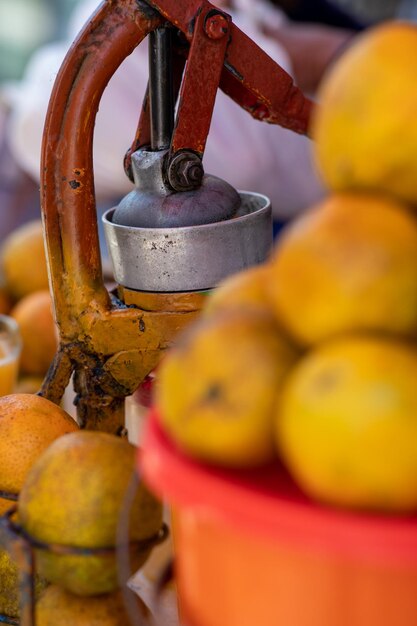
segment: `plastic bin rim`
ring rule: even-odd
[[[251,473],[243,472],[241,478],[238,472],[209,467],[193,460],[181,453],[169,439],[160,425],[157,412],[153,409],[145,427],[143,445],[139,454],[139,468],[150,487],[176,508],[191,508],[242,531],[267,539],[315,551],[330,553],[351,559],[416,568],[417,564],[417,515],[404,517],[366,514],[334,509],[311,502],[295,488],[289,487],[289,479],[284,493],[263,488],[262,480],[253,482],[247,478]],[[282,471],[284,486],[286,478]]]

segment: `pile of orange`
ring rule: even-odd
[[[17,393],[0,397],[0,491],[4,492],[0,502],[0,516],[15,503],[6,496],[17,496],[17,520],[31,536],[41,541],[84,548],[108,548],[116,545],[120,511],[125,505],[125,493],[134,474],[136,461],[136,449],[124,439],[103,433],[80,432],[76,422],[60,408],[48,400],[36,394],[57,350],[57,335],[48,283],[41,221],[28,224],[11,234],[2,244],[1,259],[4,288],[0,295],[1,312],[12,316],[17,323],[22,343]],[[123,601],[115,552],[95,556],[57,555],[41,550],[37,556],[36,597],[36,623],[40,626],[72,625],[123,626],[129,621]],[[141,482],[137,487],[129,504],[130,542],[136,546],[129,548],[130,567],[136,570],[147,560],[152,546],[137,547],[139,543],[157,535],[162,523],[162,506]],[[15,618],[19,616],[19,585],[17,565],[7,550],[0,550],[0,614]],[[146,616],[148,611],[139,598],[134,598],[138,613]]]
[[[30,394],[15,394],[7,396],[0,397],[0,491],[18,496],[33,465],[54,440],[64,435],[78,430],[78,426],[72,418],[56,405],[44,398]],[[0,550],[0,613],[12,617],[17,617],[19,610],[18,575],[17,566],[6,551]],[[5,498],[0,498],[0,515],[11,509],[13,502]],[[41,580],[37,578],[36,589],[39,594],[45,585]]]
[[[417,396],[414,389],[417,376],[417,170],[417,128],[414,122],[417,99],[415,87],[415,59],[417,51],[417,26],[393,22],[363,33],[327,75],[323,83],[312,127],[315,157],[329,190],[329,197],[289,225],[278,242],[269,263],[228,279],[209,300],[204,317],[179,340],[158,371],[157,404],[165,430],[185,452],[207,462],[236,467],[256,466],[279,457],[303,489],[315,499],[339,506],[401,513],[417,510]]]
[[[3,283],[0,289],[0,313],[10,315],[17,321],[22,341],[22,348],[19,366],[19,381],[16,391],[29,392],[37,392],[57,350],[58,344],[57,332],[53,315],[52,302],[48,287],[48,278],[43,236],[42,222],[37,219],[16,229],[2,243],[0,253],[0,266]]]

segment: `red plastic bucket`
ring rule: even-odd
[[[417,516],[395,517],[363,515],[326,508],[311,502],[301,493],[278,463],[255,471],[225,471],[198,463],[183,455],[165,435],[154,412],[148,423],[139,462],[141,470],[152,489],[172,505],[177,584],[181,616],[185,626],[417,626]]]

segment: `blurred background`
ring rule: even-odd
[[[0,80],[18,79],[22,77],[26,63],[35,49],[46,42],[61,38],[65,34],[65,30],[68,19],[78,0],[1,0],[0,5]]]
[[[71,16],[75,9],[79,10],[77,28],[82,14],[82,21],[100,1],[88,0],[0,0],[0,209],[2,216],[0,223],[0,243],[9,232],[21,224],[40,216],[38,168],[39,157],[34,149],[36,130],[33,117],[27,115],[28,125],[20,124],[20,142],[22,147],[18,156],[8,140],[11,113],[16,110],[18,100],[21,109],[37,108],[36,98],[42,99],[51,87],[51,80],[56,70],[52,60],[68,48],[69,38],[74,36]],[[343,37],[334,39],[332,34],[325,35],[328,28],[347,33],[348,37],[377,22],[397,16],[409,19],[417,16],[417,0],[269,0],[282,9],[290,21],[287,35],[281,28],[279,43],[283,45],[290,56],[299,57],[299,63],[291,57],[296,80],[298,70],[307,77],[317,74],[317,67],[324,67],[333,58],[334,50],[343,49]],[[318,185],[309,169],[303,180],[311,180],[312,191],[311,202],[318,196]],[[258,0],[236,0],[249,14]],[[105,199],[111,204],[122,195],[116,185],[110,197]],[[306,22],[304,47],[299,45],[297,28],[302,30]],[[110,186],[112,170],[107,168],[101,178]],[[51,52],[43,56],[41,63],[35,51],[51,48]],[[125,81],[121,86],[130,98],[130,81]],[[37,164],[28,167],[27,160],[33,152]],[[312,89],[298,81],[305,93],[314,93]],[[257,190],[252,181],[240,186]],[[302,170],[304,166],[297,157],[296,168]],[[38,74],[44,77],[27,80],[27,74],[34,76]],[[119,167],[124,184],[126,183],[120,160]],[[276,155],[272,155],[269,161],[272,168]],[[37,70],[33,70],[33,58],[38,65]],[[317,57],[316,68],[312,62],[313,57]],[[41,115],[38,124],[42,128],[43,120]],[[39,72],[40,63],[47,68]],[[294,168],[288,161],[288,167],[292,172]],[[259,149],[264,153],[265,142]],[[296,25],[295,32],[291,32],[292,25]],[[268,136],[266,143],[272,144]],[[314,55],[309,53],[313,47]],[[217,0],[224,3],[229,0]],[[102,189],[97,185],[96,190]]]
[[[45,43],[63,37],[70,14],[80,0],[1,0],[0,5],[0,80],[5,81],[22,77],[26,63],[35,49]],[[404,3],[399,0],[333,0],[333,4],[338,5],[347,10],[357,18],[366,22],[389,18],[396,14],[400,5],[413,4],[412,0]],[[286,1],[277,4],[295,5],[297,2]],[[309,0],[312,10],[316,0]]]
[[[358,17],[366,21],[371,21],[387,19],[394,16],[400,8],[401,0],[334,0],[335,3],[354,14]],[[312,4],[314,4],[314,0],[312,0]]]

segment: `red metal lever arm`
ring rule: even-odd
[[[256,44],[235,25],[230,23],[229,39],[220,87],[240,105],[257,118],[272,123],[279,124],[301,134],[307,134],[312,102],[295,86],[291,77]],[[195,33],[198,37],[201,32],[195,32],[196,19],[203,13],[221,13],[216,7],[206,0],[189,0],[182,2],[175,0],[147,0],[154,7],[172,23],[177,26],[191,43]]]
[[[202,37],[201,27],[194,30],[201,14],[220,13],[208,0],[148,0],[108,0],[102,4],[81,33],[70,50],[58,75],[51,99],[45,127],[42,159],[41,184],[42,207],[49,261],[49,269],[56,313],[62,336],[70,337],[77,329],[77,319],[91,305],[102,311],[110,309],[109,296],[102,282],[94,189],[92,145],[95,119],[101,97],[108,82],[120,64],[149,33],[163,23],[163,17],[181,30],[189,42],[193,43],[193,36]],[[207,100],[212,99],[222,74],[221,85],[234,99],[256,117],[280,124],[302,133],[307,131],[310,103],[294,85],[291,78],[258,47],[235,26],[229,23],[227,46],[219,45],[214,61],[216,75],[206,93],[203,85],[192,101],[207,109]],[[207,136],[209,123],[194,124],[189,114],[178,126],[184,130],[182,143],[177,131],[173,138],[174,151],[184,146],[202,154]],[[203,55],[191,55],[193,74],[210,45],[205,46],[196,41],[191,49],[203,49]],[[186,89],[183,105],[189,111],[191,89]],[[205,110],[204,117],[211,117],[212,105],[209,111]],[[206,65],[213,56],[208,55],[205,60]],[[198,110],[194,110],[194,118],[198,116]]]
[[[300,89],[295,86],[292,77],[287,73],[247,36],[234,25],[232,25],[231,42],[227,50],[225,64],[220,85],[221,89],[231,97],[254,117],[265,122],[277,124],[301,134],[308,134],[310,117],[313,105],[312,101],[305,97]]]
[[[93,169],[93,129],[100,100],[106,85],[121,63],[148,34],[162,23],[162,17],[141,0],[109,0],[103,2],[72,46],[59,72],[50,101],[44,133],[41,173],[41,191],[42,209],[48,253],[50,278],[56,314],[62,335],[69,337],[77,330],[77,319],[90,306],[105,310],[110,308],[109,296],[103,284],[98,236]]]
[[[151,5],[182,32],[190,44],[187,67],[183,82],[177,118],[171,146],[171,159],[181,150],[190,150],[203,156],[218,87],[255,118],[270,123],[277,124],[302,134],[308,134],[309,121],[313,103],[295,86],[291,77],[256,44],[231,22],[230,17],[206,0],[187,0],[183,2],[176,0],[147,0]],[[141,119],[135,139],[127,156],[127,172],[131,153],[147,142],[146,113],[142,113]],[[206,23],[212,21],[211,28]]]

